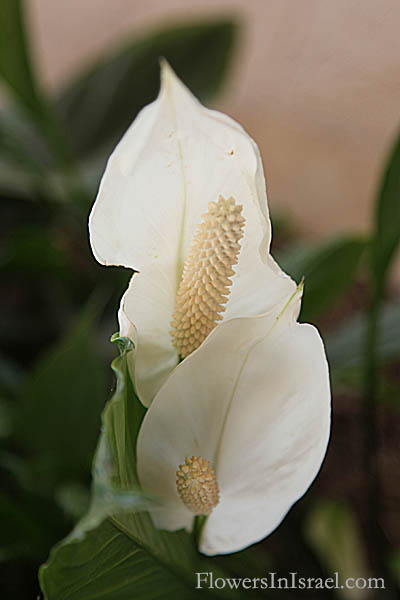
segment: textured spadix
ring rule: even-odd
[[[186,457],[184,464],[180,465],[176,473],[176,483],[179,496],[185,506],[192,512],[197,515],[209,515],[214,507],[219,503],[219,492],[215,472],[208,460],[201,457]]]
[[[208,210],[199,226],[184,266],[182,279],[177,294],[171,332],[173,343],[181,356],[185,357],[199,346],[222,317],[222,313],[228,300],[229,289],[232,284],[231,278],[234,274],[233,266],[237,263],[237,259],[240,249],[239,241],[243,235],[244,219],[241,215],[242,207],[236,204],[233,198],[226,199],[220,196],[217,203],[209,202]]]
[[[201,551],[210,555],[237,551],[263,538],[276,528],[294,502],[304,494],[318,472],[326,450],[330,424],[330,396],[328,370],[323,345],[316,329],[309,325],[295,323],[300,300],[297,294],[288,305],[261,316],[234,319],[224,322],[213,330],[201,346],[178,366],[158,393],[146,414],[138,439],[138,472],[143,489],[165,500],[163,507],[152,515],[157,527],[170,530],[193,527],[193,512],[183,503],[176,486],[176,466],[186,456],[204,456],[212,463],[219,489],[219,502],[207,518],[200,542]]]
[[[271,234],[262,164],[257,146],[238,124],[222,113],[205,109],[164,62],[161,75],[161,88],[159,98],[140,113],[110,157],[89,222],[91,246],[97,259],[105,265],[121,265],[137,270],[122,300],[119,316],[121,334],[131,337],[135,343],[136,360],[131,364],[137,392],[147,406],[180,359],[179,351],[173,342],[170,331],[184,265],[197,230],[210,202],[216,202],[220,196],[235,199],[236,204],[243,207],[241,214],[245,220],[245,228],[222,322],[235,317],[255,315],[268,311],[294,290],[294,284],[275,264],[269,253]]]

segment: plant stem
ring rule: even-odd
[[[201,532],[207,518],[205,515],[197,515],[194,519],[193,531],[192,532],[194,541],[196,548],[198,548],[200,540]]]
[[[377,344],[378,338],[378,327],[380,304],[380,294],[374,289],[367,315],[367,330],[365,354],[364,397],[363,411],[364,431],[364,465],[366,478],[367,510],[367,520],[368,534],[371,538],[370,548],[374,551],[376,544],[376,535],[380,513],[380,493],[378,460],[379,444],[379,439],[376,421],[377,417],[376,410],[379,372]],[[379,561],[377,547],[375,553],[374,562]]]
[[[385,598],[397,598],[397,586],[388,567],[389,555],[389,544],[381,525],[381,492],[379,463],[380,438],[377,423],[377,404],[380,384],[378,343],[379,335],[379,321],[384,285],[383,277],[381,280],[372,285],[372,290],[370,303],[367,313],[367,330],[365,350],[364,394],[363,411],[364,437],[364,465],[366,481],[366,534],[372,566],[378,574],[384,578],[386,587]]]

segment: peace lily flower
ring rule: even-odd
[[[150,512],[157,527],[168,530],[192,529],[195,515],[207,516],[201,535],[199,549],[207,555],[235,552],[264,538],[277,527],[295,501],[303,495],[317,474],[326,451],[330,426],[330,395],[328,369],[322,342],[316,329],[310,325],[296,323],[302,289],[298,289],[285,305],[279,305],[264,315],[227,320],[213,330],[201,346],[175,369],[157,394],[146,414],[139,433],[137,450],[139,478],[144,490],[164,499],[161,507]]]
[[[267,313],[295,290],[295,283],[279,269],[269,253],[271,234],[264,177],[258,147],[237,123],[224,114],[204,108],[164,62],[162,66],[160,93],[156,101],[143,109],[111,155],[89,221],[91,245],[96,259],[104,265],[121,265],[136,271],[122,300],[119,315],[120,335],[130,337],[135,343],[135,352],[130,367],[138,395],[147,407],[179,361],[200,348],[216,325],[237,317],[247,317]]]

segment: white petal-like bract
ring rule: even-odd
[[[262,539],[276,528],[292,505],[303,495],[317,474],[326,451],[330,428],[330,392],[328,368],[323,345],[317,330],[310,325],[296,323],[300,301],[300,293],[296,292],[285,306],[278,306],[264,315],[232,319],[223,323],[214,330],[200,347],[174,370],[155,398],[144,419],[138,440],[138,472],[143,488],[163,499],[165,505],[152,515],[157,527],[172,530],[191,526],[193,515],[183,504],[177,493],[175,471],[187,456],[201,456],[211,462],[215,471],[220,493],[220,501],[205,523],[200,542],[200,550],[207,555],[235,552]]]
[[[220,195],[233,198],[242,206],[245,219],[244,234],[224,317],[225,321],[237,317],[252,316],[267,312],[293,292],[296,284],[279,269],[269,254],[271,235],[263,170],[257,146],[239,125],[224,114],[204,108],[175,75],[168,65],[162,66],[162,83],[158,99],[141,111],[110,157],[89,222],[91,246],[96,257],[104,265],[120,265],[137,270],[121,302],[120,335],[129,335],[135,340],[136,358],[132,371],[137,391],[143,403],[148,406],[173,368],[178,364],[179,357],[170,335],[170,325],[184,262],[197,228],[210,201],[216,201]]]

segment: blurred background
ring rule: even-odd
[[[205,16],[231,16],[241,23],[240,46],[233,61],[229,78],[213,104],[239,121],[257,141],[266,165],[271,207],[289,210],[301,232],[316,236],[351,229],[366,231],[371,223],[371,208],[384,156],[398,129],[400,97],[399,73],[400,39],[398,33],[400,6],[396,0],[336,0],[307,0],[296,4],[291,0],[246,2],[241,0],[152,0],[145,2],[134,0],[71,0],[67,3],[48,0],[28,0],[26,4],[29,11],[33,49],[40,78],[48,90],[56,91],[86,63],[130,35],[141,33],[145,28]]]
[[[140,108],[156,97],[159,83],[158,58],[164,55],[189,88],[208,105],[220,109],[239,121],[258,142],[264,161],[274,232],[273,255],[298,282],[305,275],[305,294],[301,320],[317,324],[324,337],[331,367],[333,395],[333,432],[327,458],[311,492],[295,506],[281,527],[252,553],[239,553],[228,569],[246,576],[273,569],[283,575],[293,570],[310,577],[339,572],[345,576],[384,575],[388,591],[324,591],[324,597],[397,598],[400,572],[399,465],[400,348],[399,267],[396,257],[400,228],[400,156],[398,136],[400,121],[400,4],[395,0],[316,0],[294,1],[196,0],[71,0],[67,3],[48,0],[4,0],[0,9],[0,266],[1,270],[0,369],[0,517],[0,580],[5,596],[16,600],[38,598],[37,568],[47,559],[50,548],[67,534],[88,507],[90,468],[100,426],[100,414],[114,383],[108,364],[116,352],[107,341],[117,328],[116,307],[130,275],[122,269],[99,267],[92,258],[87,237],[87,218],[108,155]],[[308,592],[310,598],[320,598],[321,592]]]

